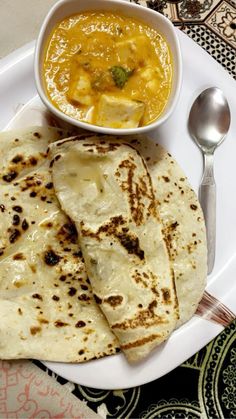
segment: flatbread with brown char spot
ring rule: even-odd
[[[0,290],[0,359],[30,358],[68,362],[80,362],[114,353],[118,350],[119,344],[98,307],[102,305],[112,316],[115,310],[124,308],[124,294],[115,288],[115,292],[108,291],[104,296],[98,291],[93,297],[86,273],[81,250],[78,245],[74,224],[62,211],[56,198],[47,159],[47,150],[50,143],[69,134],[61,130],[35,127],[25,130],[0,134]],[[162,231],[169,253],[170,262],[175,274],[175,280],[181,318],[176,323],[177,327],[191,318],[195,311],[204,291],[207,271],[207,253],[204,221],[200,205],[183,172],[172,156],[160,146],[149,140],[126,137],[124,142],[128,142],[145,158],[151,178],[162,227]],[[150,329],[162,324],[157,315],[156,300],[165,303],[166,311],[173,308],[169,287],[157,286],[159,279],[140,269],[146,256],[140,239],[129,230],[117,214],[102,226],[92,225],[96,238],[91,236],[91,228],[84,227],[85,239],[101,243],[107,238],[109,251],[117,242],[120,249],[116,258],[111,251],[108,262],[115,273],[120,270],[125,274],[120,258],[132,258],[139,266],[139,270],[133,272],[133,280],[140,296],[136,315],[123,319],[118,316],[114,323],[122,339],[126,338],[127,330],[136,335],[129,341],[124,341],[123,348],[132,358],[143,356],[143,348],[150,348],[160,340],[157,332],[143,333],[147,325]],[[119,168],[120,176],[116,173],[123,188],[122,196],[128,194],[134,224],[143,222],[145,213],[139,209],[147,204],[148,197],[143,197],[143,191],[150,188],[149,181],[144,177],[138,188],[132,189],[127,181],[131,177],[133,161]],[[111,137],[96,135],[97,157],[116,152],[124,138]],[[78,144],[78,138],[87,144],[87,153],[93,153],[95,136],[91,133],[84,133],[69,142]],[[123,201],[115,197],[103,207],[100,216],[108,210],[110,205],[118,208]],[[61,159],[59,151],[55,151],[55,159],[51,159],[51,170]],[[151,292],[152,298],[144,306],[146,288]],[[57,150],[68,145],[68,138],[58,142]],[[96,259],[91,258],[92,269],[97,269]],[[104,180],[109,183],[110,177],[104,172]],[[78,168],[71,175],[71,186]],[[90,171],[83,180],[88,183]],[[85,209],[89,211],[90,200]],[[101,187],[98,194],[104,194]],[[92,197],[94,190],[88,191]]]
[[[21,131],[0,134],[0,159],[2,166],[1,176],[0,211],[0,359],[34,358],[42,360],[68,362],[81,362],[116,353],[119,346],[116,338],[109,328],[105,318],[94,299],[77,239],[77,234],[74,224],[61,210],[54,192],[54,188],[49,170],[49,162],[46,158],[46,151],[49,143],[61,137],[57,130],[34,128],[33,130]],[[15,179],[4,181],[3,175],[11,170],[12,164],[17,165],[17,175]],[[29,161],[29,155],[32,161],[40,155],[36,163],[31,166],[21,164]],[[17,156],[23,156],[20,160]]]
[[[84,140],[79,137],[52,144],[52,160],[53,180],[57,196],[63,209],[75,223],[79,234],[79,240],[95,297],[107,319],[111,329],[117,335],[121,348],[130,362],[142,359],[156,346],[166,340],[175,327],[178,316],[178,304],[175,291],[174,275],[170,267],[167,250],[161,233],[162,228],[156,208],[156,204],[151,179],[142,158],[133,147],[113,141],[106,137],[100,140],[94,137]]]
[[[146,161],[148,169],[152,179],[155,195],[162,224],[163,224],[163,231],[169,252],[170,259],[174,270],[177,293],[179,304],[179,311],[180,317],[176,325],[179,326],[189,320],[194,314],[203,295],[206,286],[207,270],[207,253],[206,232],[204,218],[200,204],[184,172],[176,161],[164,148],[152,141],[146,138],[141,140],[131,140],[131,144],[142,154]]]

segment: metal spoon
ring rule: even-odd
[[[202,207],[205,219],[207,236],[208,256],[208,274],[212,273],[215,259],[216,216],[216,188],[213,167],[213,157],[215,149],[223,142],[229,129],[230,123],[230,111],[228,103],[222,91],[216,87],[212,87],[203,91],[196,99],[192,106],[189,116],[188,126],[190,134],[198,146],[202,150],[204,157],[204,171],[199,190],[199,200]]]

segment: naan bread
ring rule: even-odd
[[[50,143],[71,134],[66,131],[49,127],[37,127],[13,131],[8,131],[0,133],[0,183],[5,185],[10,184],[17,180],[19,176],[24,176],[44,163],[46,156],[46,151]]]
[[[48,144],[66,134],[51,129],[34,128],[34,130],[0,133],[1,190],[0,195],[0,359],[32,358],[51,361],[74,362],[81,362],[115,353],[118,349],[118,343],[94,299],[85,269],[82,254],[77,241],[77,235],[74,225],[61,210],[55,195],[46,154]],[[16,171],[16,176],[6,176]]]
[[[160,217],[163,225],[163,233],[167,244],[172,266],[174,270],[180,316],[177,323],[177,327],[186,322],[193,316],[201,299],[206,286],[207,270],[207,253],[206,232],[204,219],[201,207],[196,195],[188,181],[182,169],[173,157],[162,147],[151,140],[144,138],[125,137],[125,142],[130,144],[145,158],[148,169],[151,176]],[[113,137],[114,142],[119,141],[123,143],[124,139],[119,137]],[[108,138],[104,136],[100,141],[104,141]],[[110,141],[112,137],[108,137]]]
[[[146,139],[131,140],[131,144],[142,154],[146,161],[149,172],[151,176],[157,201],[160,216],[163,226],[163,231],[166,241],[175,275],[175,280],[179,305],[180,317],[176,325],[179,326],[187,321],[193,316],[202,297],[206,286],[207,270],[207,253],[206,232],[204,219],[201,207],[196,195],[188,181],[186,176],[176,161],[164,148],[150,140]]]
[[[49,170],[46,153],[49,143],[70,135],[65,131],[49,128],[35,127],[31,129],[0,133],[0,337],[0,359],[31,358],[67,362],[81,362],[94,358],[115,353],[119,346],[118,341],[110,330],[105,319],[93,298],[80,249],[78,245],[74,226],[61,210],[55,195]],[[146,139],[126,138],[125,142],[130,142],[145,158],[151,176],[165,238],[174,272],[180,311],[180,318],[177,322],[177,327],[191,318],[195,311],[204,291],[207,272],[207,252],[204,221],[200,205],[185,176],[178,164],[163,148]],[[89,138],[93,141],[94,134],[87,133],[79,139]],[[108,137],[96,135],[103,143]],[[115,143],[124,139],[112,137]],[[45,255],[51,264],[45,262]],[[74,325],[80,321],[85,322],[86,326],[81,323]]]
[[[129,361],[141,360],[156,346],[165,340],[175,328],[178,317],[178,309],[173,272],[170,268],[168,255],[161,231],[162,227],[156,209],[152,183],[143,160],[133,147],[118,142],[110,141],[108,137],[104,137],[105,141],[91,137],[85,141],[82,136],[52,144],[52,160],[53,180],[57,196],[63,209],[74,222],[79,233],[79,239],[85,262],[95,297],[106,317],[112,330],[118,338],[121,348]]]

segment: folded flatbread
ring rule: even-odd
[[[79,234],[79,240],[95,298],[106,317],[112,330],[118,338],[121,348],[129,361],[137,361],[143,358],[156,346],[165,340],[175,328],[178,317],[178,304],[176,296],[173,270],[171,269],[167,250],[162,233],[162,227],[157,210],[151,179],[143,159],[132,146],[107,139],[105,141],[92,137],[83,140],[83,136],[54,143],[51,148],[53,179],[56,194],[64,211],[74,222]]]
[[[56,199],[46,152],[50,143],[68,136],[69,132],[49,128],[36,127],[0,134],[0,327],[0,359],[33,358],[37,359],[67,362],[80,362],[115,353],[118,349],[119,343],[109,327],[106,320],[94,299],[86,272],[74,225],[64,213]],[[177,162],[160,146],[149,140],[126,137],[124,142],[128,142],[144,156],[151,177],[162,226],[171,264],[174,271],[181,318],[176,322],[178,326],[192,317],[202,296],[205,287],[207,270],[207,252],[204,220],[199,202]],[[104,141],[111,141],[111,137],[95,136],[104,148]],[[93,141],[94,134],[86,133],[85,137]],[[115,143],[125,139],[112,138]],[[84,140],[84,136],[80,136],[80,141]]]
[[[0,359],[34,358],[44,360],[68,362],[81,362],[115,353],[118,349],[118,342],[109,328],[105,318],[94,299],[86,272],[81,251],[78,244],[76,230],[72,222],[61,210],[55,195],[46,153],[49,143],[67,135],[55,129],[40,128],[36,127],[32,130],[0,133],[0,181],[1,185],[0,200]]]
[[[193,316],[201,299],[206,286],[207,270],[207,255],[206,232],[204,219],[201,207],[196,195],[188,181],[187,177],[175,159],[161,146],[149,139],[137,137],[125,137],[125,142],[130,144],[142,155],[146,162],[147,167],[152,179],[153,186],[161,222],[163,226],[163,233],[167,246],[172,267],[174,271],[177,294],[179,305],[179,319],[177,322],[177,327],[186,322]],[[113,142],[124,142],[124,138],[113,137]],[[102,136],[99,141],[112,141],[110,137]]]
[[[187,321],[193,316],[202,297],[206,286],[207,270],[207,254],[206,231],[203,213],[199,202],[195,193],[191,187],[186,176],[174,158],[162,147],[151,140],[146,139],[130,139],[131,143],[142,155],[145,158],[149,172],[151,176],[160,216],[163,227],[163,232],[167,245],[172,266],[174,270],[177,293],[179,305],[179,312],[180,316],[176,326],[179,326]]]

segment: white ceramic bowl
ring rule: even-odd
[[[42,25],[36,45],[35,58],[34,64],[36,85],[39,94],[43,102],[52,113],[66,122],[78,127],[100,133],[121,135],[138,134],[146,132],[156,128],[164,122],[173,112],[179,96],[182,78],[182,64],[180,47],[177,35],[177,31],[169,20],[161,14],[150,9],[131,3],[121,0],[60,0],[51,8]],[[155,29],[165,37],[171,49],[173,60],[173,77],[171,93],[167,104],[162,114],[157,120],[146,126],[129,129],[116,129],[96,126],[75,119],[65,114],[56,108],[51,102],[46,94],[43,82],[43,55],[46,42],[56,24],[65,18],[73,14],[90,10],[93,11],[102,10],[118,12],[129,17],[136,18],[144,22]]]

